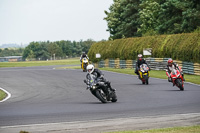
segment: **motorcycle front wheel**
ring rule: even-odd
[[[144,76],[144,81],[148,86],[149,82],[148,79],[148,75],[144,75],[143,78]]]
[[[83,72],[87,72],[86,67],[87,69],[87,64],[84,64],[83,67],[84,68]]]
[[[148,77],[146,80],[146,84],[148,85],[149,84]]]
[[[97,90],[96,91],[96,97],[103,103],[107,103],[106,94],[102,91],[104,90],[99,89]]]
[[[178,86],[181,91],[185,91],[184,90],[183,84],[181,79],[177,79],[176,81]]]

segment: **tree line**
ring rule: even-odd
[[[105,11],[106,17],[103,19],[107,21],[108,27],[107,31],[111,32],[110,33],[110,40],[131,37],[136,37],[154,35],[168,34],[189,33],[194,31],[200,27],[200,0],[112,0],[115,2],[110,6],[109,11]]]
[[[40,60],[44,60],[57,58],[58,59],[62,59],[70,57],[76,57],[81,55],[83,53],[81,52],[86,52],[86,54],[91,46],[95,41],[89,39],[85,41],[80,40],[82,41],[79,42],[66,40],[52,42],[48,41],[44,42],[31,42],[25,49],[23,53],[23,59],[27,59],[29,60],[33,59]]]
[[[11,56],[22,56],[24,49],[25,48],[6,48],[4,49],[0,49],[0,57]]]
[[[55,58],[58,59],[64,59],[70,57],[76,57],[81,55],[82,53],[83,52],[88,53],[89,50],[91,46],[95,41],[91,40],[93,39],[89,39],[85,41],[82,41],[82,40],[78,42],[76,41],[71,41],[67,40],[67,41],[64,40],[52,42],[48,41],[41,42],[32,42],[27,46],[24,48],[10,48],[0,49],[0,57],[11,56],[22,56],[23,58],[23,60],[45,60],[49,59],[50,60]]]

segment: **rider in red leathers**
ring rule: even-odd
[[[185,81],[183,72],[181,71],[176,63],[174,63],[172,59],[168,59],[167,70],[167,71],[170,76],[169,78],[168,76],[168,81],[171,82],[172,82],[171,73],[172,70],[175,69],[179,70],[179,72],[180,72],[182,76],[184,81]],[[174,84],[173,85],[174,87]]]

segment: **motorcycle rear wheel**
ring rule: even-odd
[[[110,101],[114,102],[117,102],[117,96],[115,92],[112,92],[112,100]]]

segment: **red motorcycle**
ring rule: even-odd
[[[171,73],[171,77],[173,85],[176,85],[182,92],[184,89],[184,82],[183,77],[180,71],[182,71],[181,67],[179,67],[179,70],[175,69],[172,69]],[[168,72],[166,70],[166,74],[170,79],[170,76]]]

